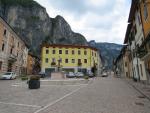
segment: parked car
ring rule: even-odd
[[[17,76],[16,73],[12,72],[9,72],[2,74],[0,78],[3,79],[10,79],[8,80],[16,79]]]
[[[94,74],[91,72],[89,72],[88,75],[90,77],[94,77]]]
[[[68,78],[73,78],[77,76],[72,72],[70,72],[66,74],[67,79]]]
[[[78,72],[75,74],[77,78],[81,78],[85,76],[84,75],[82,72]]]
[[[107,72],[103,72],[102,75],[102,77],[108,77],[108,76]]]
[[[43,72],[39,72],[38,74],[40,77],[41,78],[45,78],[46,76],[47,75]]]

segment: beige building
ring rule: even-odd
[[[15,32],[8,24],[8,23],[4,21],[4,19],[0,17],[0,73],[10,72],[13,71],[11,72],[16,72],[17,75],[22,75],[20,74],[26,73],[27,63],[28,49],[26,45],[22,39],[21,41],[21,39]]]

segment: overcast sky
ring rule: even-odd
[[[94,40],[97,42],[111,42],[115,43],[122,44],[124,39],[127,25],[127,23],[131,1],[132,0],[34,0],[36,1],[46,8],[47,12],[48,12],[49,16],[53,18],[59,15],[63,16],[65,19],[70,25],[73,31],[76,32],[80,33],[85,36],[85,37],[88,41],[90,40]]]

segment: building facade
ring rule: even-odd
[[[42,52],[41,56],[42,58],[41,67],[41,71],[47,73],[51,73],[53,71],[59,71],[59,70],[67,72],[69,71],[76,72],[81,71],[85,73],[90,72],[95,68],[98,70],[100,70],[100,59],[98,50],[96,48],[88,47],[90,46],[85,46],[67,45],[50,45],[46,44],[42,46]]]
[[[150,0],[142,0],[139,2],[139,6],[141,14],[141,19],[143,27],[143,31],[144,37],[142,44],[139,48],[139,53],[142,60],[145,64],[146,75],[148,83],[150,83]]]
[[[125,37],[124,43],[126,46],[126,48],[123,54],[124,58],[123,57],[125,67],[124,72],[124,73],[126,76],[127,77],[132,78],[137,81],[148,82],[150,83],[150,51],[149,53],[150,47],[150,7],[150,0],[132,0],[129,16],[128,20],[128,24]],[[122,54],[121,52],[120,54]]]
[[[21,41],[21,39],[8,24],[8,23],[4,21],[5,20],[0,17],[0,73],[10,72],[13,71],[11,72],[16,72],[17,75],[20,75],[26,73],[27,63],[28,49],[26,45],[22,39]]]
[[[30,75],[35,74],[39,74],[40,70],[41,70],[40,65],[40,60],[37,56],[33,55],[30,51],[28,54],[27,63],[27,74]]]

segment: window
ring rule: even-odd
[[[87,55],[87,51],[85,49],[84,54],[85,55]]]
[[[75,59],[72,59],[72,63],[75,63]]]
[[[49,50],[47,48],[46,53],[47,54],[49,54]]]
[[[139,25],[141,24],[141,19],[139,13],[137,17]]]
[[[45,62],[48,63],[48,58],[47,59],[46,57]]]
[[[84,63],[87,63],[87,59],[84,59]]]
[[[5,28],[3,35],[6,35],[7,32]]]
[[[65,59],[65,63],[68,63],[68,59]]]
[[[78,59],[78,63],[81,63],[81,59]]]
[[[74,50],[72,50],[72,54],[75,54]]]
[[[52,53],[55,54],[55,50],[54,49]]]
[[[140,63],[141,73],[142,77],[143,75],[142,65]]]
[[[135,36],[137,32],[137,28],[135,24],[134,29],[134,33],[133,31],[134,35]]]
[[[59,62],[62,63],[62,58],[59,58]]]
[[[2,51],[4,51],[5,45],[4,43],[2,46]]]
[[[18,43],[18,48],[19,46],[19,41]]]
[[[78,49],[78,55],[82,54],[81,53],[80,49],[79,51]]]
[[[13,46],[10,51],[10,54],[12,54],[13,50]]]
[[[148,16],[148,13],[147,4],[144,4],[144,19],[146,20]]]
[[[127,67],[127,62],[125,62],[125,67]]]
[[[67,51],[66,49],[65,54],[68,54],[68,50]]]
[[[52,58],[52,62],[55,62],[56,61],[55,58]]]
[[[0,61],[0,71],[2,68],[2,61]]]
[[[62,54],[62,50],[59,50],[59,54]]]

